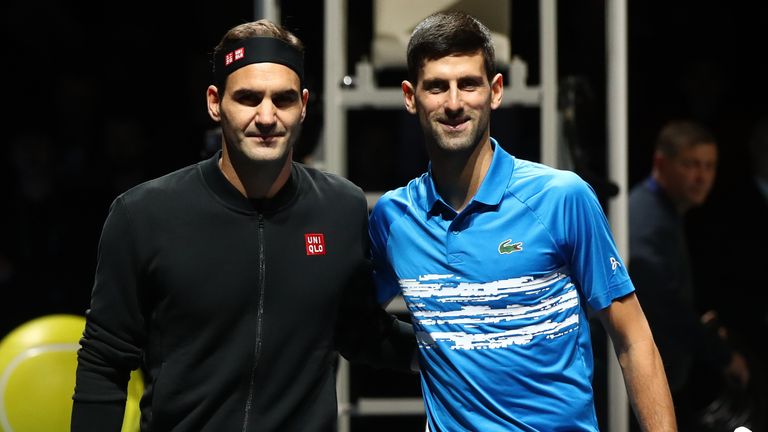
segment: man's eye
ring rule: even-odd
[[[299,99],[292,95],[278,95],[273,99],[273,103],[278,107],[287,107],[292,105]]]
[[[465,79],[467,80],[463,80],[459,83],[459,87],[464,91],[473,91],[479,88],[479,87],[483,85],[483,82],[475,79]]]
[[[254,107],[254,106],[258,106],[261,102],[262,101],[262,97],[256,95],[250,94],[248,95],[243,95],[237,99],[238,102],[244,105]]]

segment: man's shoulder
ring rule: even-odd
[[[516,158],[513,180],[510,184],[511,191],[521,199],[525,201],[530,198],[538,196],[543,193],[551,197],[585,193],[590,191],[589,184],[575,172],[564,169],[559,169],[540,163]]]
[[[366,199],[362,188],[349,179],[340,175],[326,171],[301,163],[295,162],[293,168],[301,183],[306,185],[309,190],[319,193],[323,195],[329,194],[333,194],[334,199],[346,198]]]
[[[138,224],[147,223],[151,226],[159,221],[164,222],[170,221],[178,214],[189,211],[190,204],[199,201],[201,187],[196,186],[194,182],[201,184],[201,180],[195,180],[198,164],[192,164],[158,177],[153,178],[140,183],[117,195],[109,206],[109,220],[119,220],[121,215],[126,216]]]
[[[403,221],[408,222],[419,218],[422,211],[427,210],[427,198],[424,190],[427,173],[411,180],[405,185],[386,191],[375,203],[370,214],[370,229],[374,240],[380,240],[389,235],[392,226]]]
[[[636,205],[648,200],[651,196],[643,181],[630,187],[627,195],[629,203]]]
[[[162,200],[169,196],[177,194],[181,190],[183,190],[190,180],[195,179],[198,174],[198,166],[203,162],[198,162],[178,169],[165,174],[145,181],[134,186],[122,193],[116,198],[127,202],[133,202],[157,199]]]
[[[426,186],[425,181],[427,174],[426,172],[418,177],[412,179],[405,185],[388,190],[377,200],[376,204],[373,208],[373,213],[380,213],[390,211],[394,211],[401,213],[410,207],[425,202],[425,190]]]
[[[628,198],[629,207],[631,213],[642,214],[647,214],[653,212],[660,212],[665,213],[673,210],[671,203],[666,200],[660,186],[647,178],[642,181],[634,185],[629,189]]]

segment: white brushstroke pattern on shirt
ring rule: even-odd
[[[579,303],[578,294],[572,283],[567,282],[561,287],[558,295],[544,297],[532,304],[510,304],[503,308],[495,308],[484,303],[500,301],[513,294],[517,296],[537,295],[558,285],[567,275],[559,270],[540,278],[528,277],[515,278],[481,283],[459,282],[453,274],[427,274],[415,279],[401,279],[400,285],[414,316],[422,327],[458,326],[465,329],[497,329],[499,324],[511,329],[489,333],[448,332],[437,329],[428,333],[421,332],[417,335],[421,345],[430,348],[441,342],[448,343],[451,349],[458,350],[489,349],[528,344],[537,336],[543,336],[549,339],[559,337],[578,328],[579,320]],[[423,310],[431,302],[426,299],[444,304],[462,304],[458,310]],[[515,326],[514,322],[533,319],[535,323]]]

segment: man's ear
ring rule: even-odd
[[[308,99],[309,99],[309,93],[308,89],[303,89],[301,96],[302,103],[301,122],[303,122],[306,116]]]
[[[211,84],[207,89],[206,93],[207,103],[207,107],[209,115],[214,121],[218,122],[221,120],[220,111],[220,103],[221,101],[217,87]]]
[[[503,77],[499,72],[493,79],[491,83],[491,109],[497,109],[501,104],[503,93]]]
[[[412,83],[407,80],[404,80],[401,85],[403,93],[405,106],[407,111],[412,114],[416,114],[415,91],[415,87]]]
[[[664,170],[669,162],[668,158],[659,150],[655,150],[653,156],[652,161],[652,165],[654,169],[659,170]]]

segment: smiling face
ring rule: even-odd
[[[487,80],[482,53],[478,50],[474,53],[455,54],[432,60],[426,60],[421,68],[416,86],[409,81],[404,81],[402,85],[407,110],[413,114],[417,114],[427,142],[427,149],[432,155],[436,152],[470,152],[480,144],[489,141],[490,112],[500,105],[503,86],[501,75],[497,74],[491,83]]]
[[[219,95],[215,87],[211,87],[208,92],[209,112],[214,120],[220,121],[225,149],[230,158],[255,162],[275,162],[282,164],[289,162],[294,143],[299,135],[300,126],[305,116],[308,90],[301,90],[299,77],[294,71],[283,65],[272,63],[255,63],[236,70],[228,76],[224,95]]]

